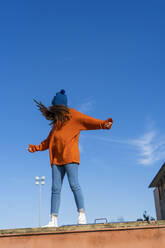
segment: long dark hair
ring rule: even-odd
[[[64,105],[53,105],[48,107],[48,108],[43,105],[42,102],[39,102],[34,99],[33,99],[36,104],[37,108],[41,111],[42,114],[46,119],[51,121],[50,124],[51,125],[56,126],[57,129],[60,129],[66,121],[67,121],[71,118],[71,114],[69,110],[69,108]]]

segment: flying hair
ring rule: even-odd
[[[71,114],[69,110],[69,108],[64,105],[54,105],[47,107],[44,106],[41,101],[39,103],[37,100],[33,99],[36,104],[37,108],[41,111],[42,115],[48,120],[50,121],[50,125],[56,126],[57,129],[60,129],[64,124],[66,122],[71,118]]]

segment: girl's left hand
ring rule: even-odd
[[[32,153],[34,153],[36,150],[35,146],[30,144],[29,143],[29,147],[24,149],[26,149],[26,150]]]
[[[31,148],[29,147],[30,148],[25,148],[27,151],[32,152]]]

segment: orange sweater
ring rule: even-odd
[[[58,165],[62,165],[74,162],[80,164],[79,151],[78,145],[79,141],[79,137],[80,131],[84,130],[107,129],[111,129],[105,126],[105,124],[109,122],[113,122],[111,118],[110,118],[105,121],[93,118],[79,112],[74,109],[70,108],[70,112],[72,116],[70,120],[66,121],[62,127],[58,130],[56,130],[55,126],[53,127],[48,136],[45,140],[40,143],[40,145],[33,145],[29,144],[29,148],[31,148],[31,152],[39,151],[43,151],[49,149],[50,160],[51,166],[54,164]]]

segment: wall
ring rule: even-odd
[[[75,247],[76,248],[127,248],[165,248],[165,222],[153,222],[152,224],[144,223],[140,223],[135,222],[130,224],[121,223],[111,225],[111,224],[98,225],[74,226],[67,227],[61,228],[41,228],[35,229],[31,228],[27,229],[11,230],[0,230],[0,247],[7,248],[71,248]]]

